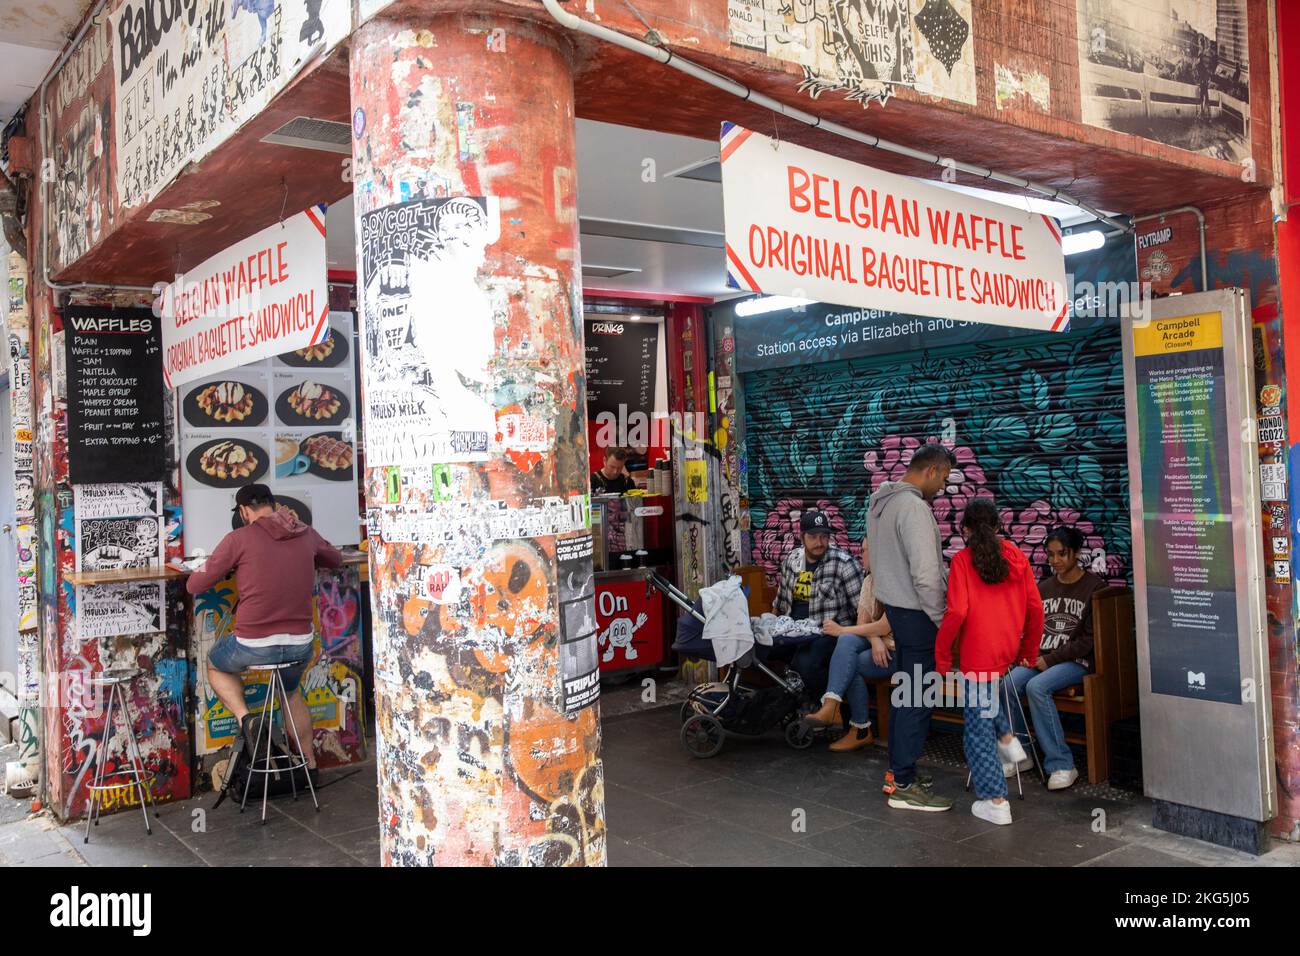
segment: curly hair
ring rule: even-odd
[[[971,554],[972,563],[979,577],[985,584],[997,585],[1007,578],[1010,568],[998,536],[1001,530],[998,510],[990,498],[979,498],[970,502],[966,507],[962,521],[962,527],[967,533],[967,547]]]

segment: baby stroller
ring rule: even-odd
[[[757,644],[730,667],[725,681],[696,685],[680,708],[680,738],[684,747],[694,758],[714,757],[723,747],[727,733],[758,736],[779,725],[789,746],[798,749],[809,748],[821,731],[800,720],[799,706],[804,695],[804,681],[792,668],[778,673],[764,662],[772,648]],[[716,661],[712,643],[703,637],[705,618],[700,601],[693,602],[670,582],[653,573],[651,582],[682,610],[672,651],[686,656]],[[759,687],[759,680],[744,681],[744,672],[754,669],[771,684]]]

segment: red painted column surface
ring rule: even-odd
[[[600,760],[596,670],[576,201],[572,64],[563,40],[541,25],[507,16],[413,13],[373,20],[352,37],[353,165],[363,357],[367,514],[370,531],[382,855],[385,865],[604,865],[605,859],[603,776]]]

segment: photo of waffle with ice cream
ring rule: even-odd
[[[216,426],[233,427],[251,427],[259,424],[266,418],[267,402],[262,392],[252,385],[237,380],[219,380],[193,386],[186,395],[183,403],[185,419],[191,424],[199,428],[207,428]]]
[[[295,382],[291,387],[284,387],[281,383],[285,376],[277,376],[276,388],[280,391],[275,403],[276,414],[280,421],[293,426],[320,426],[341,424],[350,414],[350,403],[345,392],[338,383],[309,379]]]

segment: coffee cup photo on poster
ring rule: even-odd
[[[277,433],[275,437],[276,458],[274,476],[279,481],[296,478],[307,480],[312,478],[335,482],[351,481],[354,476],[354,448],[338,430],[311,433],[297,432]]]

